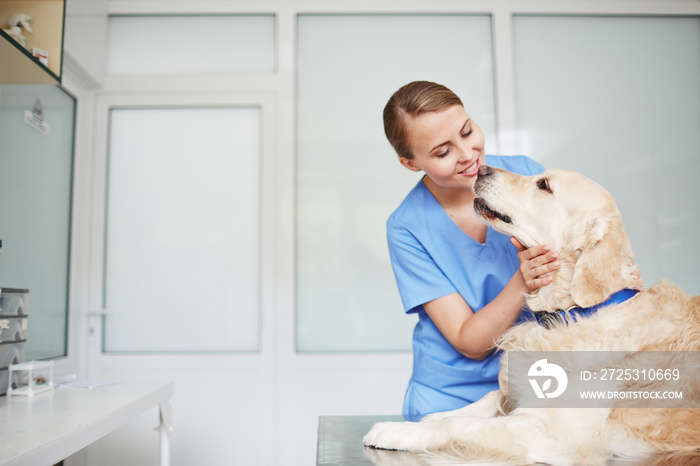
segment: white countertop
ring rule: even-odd
[[[38,394],[32,397],[18,396],[0,398],[0,465],[25,464],[55,464],[109,433],[153,407],[161,405],[161,416],[163,416],[163,404],[169,407],[174,385],[170,382],[128,382],[86,390],[59,387],[52,391]]]

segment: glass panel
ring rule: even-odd
[[[109,352],[159,352],[256,351],[258,347],[258,218],[260,110],[253,108],[216,109],[114,109],[111,114],[105,280],[105,328],[104,351]]]
[[[300,352],[410,350],[414,317],[404,315],[390,263],[386,242],[385,221],[419,179],[419,175],[402,167],[383,133],[382,110],[392,93],[412,80],[431,80],[447,85],[462,98],[467,110],[491,138],[487,140],[487,148],[495,148],[494,105],[490,17],[458,15],[305,15],[298,18],[298,88],[297,221],[297,345]]]
[[[44,359],[67,355],[67,327],[74,123],[75,100],[58,86],[17,86],[2,85],[0,91],[0,237],[4,245],[0,261],[0,284],[4,288],[28,289],[30,293],[28,326],[21,336],[27,340],[25,347],[25,360]],[[25,121],[27,114],[36,124],[32,126]],[[43,127],[39,115],[43,113]]]
[[[216,16],[116,16],[110,18],[107,68],[109,73],[122,74],[181,73],[185,74],[208,73],[273,73],[275,65],[275,19],[273,15],[243,16],[220,15]]]
[[[700,154],[700,85],[700,18],[632,18],[516,17],[514,25],[520,149],[550,167],[568,168],[585,174],[598,182],[614,195],[624,219],[646,286],[666,277],[694,295],[700,293],[700,243],[696,240],[700,225]]]

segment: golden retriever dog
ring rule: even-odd
[[[700,351],[700,297],[692,298],[669,282],[663,282],[616,302],[607,300],[621,290],[641,288],[631,272],[633,252],[623,226],[621,216],[611,195],[596,183],[577,173],[561,170],[548,170],[539,175],[527,177],[483,165],[474,187],[477,197],[473,205],[481,221],[505,234],[516,237],[525,247],[546,243],[559,253],[561,266],[553,275],[553,282],[526,297],[527,306],[539,316],[538,320],[518,325],[506,332],[495,345],[504,351],[498,390],[489,393],[480,400],[459,410],[428,415],[419,422],[377,422],[364,439],[364,445],[380,449],[421,452],[429,456],[457,458],[464,462],[513,464],[598,465],[614,458],[637,459],[674,452],[689,458],[692,464],[699,464],[700,434],[700,363],[689,351]],[[624,370],[640,370],[647,360],[643,355],[666,355],[653,368],[665,370],[676,364],[674,355],[691,355],[680,369],[682,376],[673,387],[682,393],[683,399],[668,407],[625,407],[618,402],[599,407],[530,407],[517,397],[508,395],[508,360],[526,351],[549,352],[593,352],[587,354],[631,354],[640,356],[614,362]],[[621,389],[640,392],[658,389],[659,380],[627,377],[617,384]],[[596,311],[575,315],[578,309]]]

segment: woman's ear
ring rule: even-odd
[[[401,156],[399,159],[401,164],[405,167],[412,171],[416,171],[417,172],[422,170],[415,164],[415,163],[414,159],[409,159],[405,157]]]

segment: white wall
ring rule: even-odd
[[[91,80],[84,82],[91,87],[96,87],[103,78],[106,70],[107,32],[107,22],[108,0],[71,0],[66,2],[64,45],[64,53],[67,63],[64,62],[64,70],[80,73],[84,77],[89,76]]]

